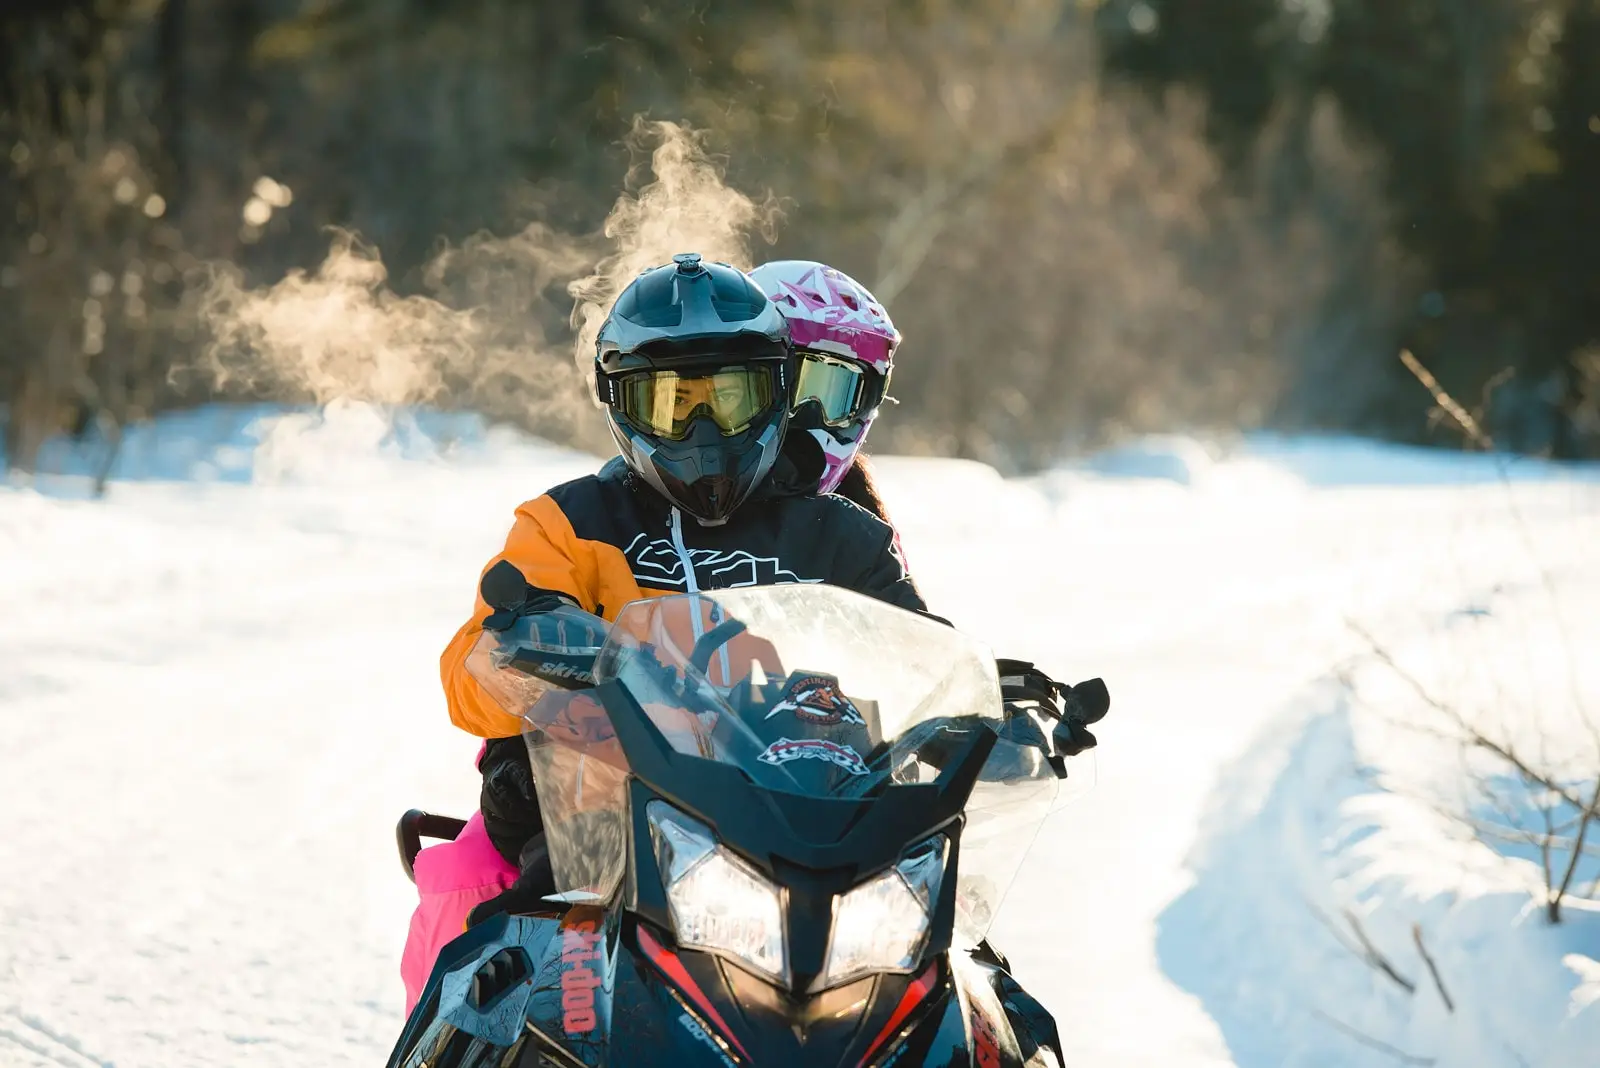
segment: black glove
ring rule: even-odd
[[[480,584],[480,596],[494,611],[481,622],[484,629],[499,632],[507,631],[519,618],[550,611],[561,605],[576,605],[573,600],[560,594],[537,588],[528,583],[521,571],[507,560],[501,560],[486,572]]]
[[[1086,726],[1103,719],[1109,709],[1109,692],[1103,681],[1097,678],[1072,686],[1056,682],[1030,662],[997,658],[1002,697],[1006,705],[1037,711],[1057,721],[1051,736],[1058,755],[1074,756],[1097,745],[1097,740]]]
[[[1052,741],[1058,753],[1065,756],[1076,756],[1086,750],[1097,746],[1097,737],[1081,724],[1064,718],[1052,731]]]
[[[543,825],[526,742],[519,736],[488,740],[479,767],[483,782],[479,801],[486,832],[499,853],[510,863],[520,865],[521,852],[532,837],[542,832]]]
[[[1086,729],[1086,725],[1099,722],[1108,713],[1111,701],[1108,688],[1102,679],[1094,678],[1063,689],[1061,721],[1052,733],[1059,749],[1070,756],[1097,745],[1096,737]],[[1079,746],[1075,749],[1067,749],[1068,744]]]
[[[539,834],[528,841],[521,855],[522,873],[514,884],[497,896],[475,906],[468,914],[467,926],[472,927],[500,913],[528,913],[553,907],[543,899],[556,891],[553,874],[543,835]]]
[[[486,572],[480,586],[481,597],[494,610],[481,622],[484,630],[497,636],[497,647],[493,655],[496,668],[509,668],[567,690],[592,686],[594,661],[609,632],[609,625],[600,617],[584,611],[568,596],[529,585],[520,570],[504,559]]]

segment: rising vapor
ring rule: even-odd
[[[416,405],[466,406],[521,423],[552,439],[597,442],[589,387],[594,339],[614,297],[641,271],[685,250],[748,268],[753,234],[771,240],[777,214],[770,197],[760,202],[727,185],[697,132],[673,123],[636,121],[627,143],[641,153],[649,149],[649,175],[636,171],[597,234],[565,234],[536,223],[511,236],[478,235],[439,253],[423,272],[430,294],[402,296],[392,291],[380,251],[347,232],[336,232],[327,257],[314,270],[295,270],[274,284],[250,288],[237,268],[220,264],[197,295],[196,312],[209,340],[197,365],[186,369],[217,389],[300,396],[318,405],[354,401],[389,407]],[[550,293],[570,296],[571,338],[548,336]]]

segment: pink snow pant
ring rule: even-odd
[[[441,949],[464,931],[469,910],[513,885],[519,873],[516,867],[506,862],[490,841],[480,812],[474,812],[457,839],[421,849],[414,862],[414,879],[421,900],[412,917],[401,962],[401,973],[406,991],[406,1012],[408,1017],[421,995]],[[484,749],[480,748],[477,760],[481,761]]]

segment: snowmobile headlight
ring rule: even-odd
[[[828,954],[820,988],[830,988],[864,974],[880,972],[911,972],[919,962],[948,855],[948,839],[941,834],[922,843],[892,868],[836,899]]]
[[[652,801],[647,809],[654,850],[679,944],[729,954],[758,974],[786,986],[789,980],[783,928],[783,898],[779,889],[752,867],[717,843],[711,829],[661,801]]]

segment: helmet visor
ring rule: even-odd
[[[845,425],[855,420],[866,406],[866,373],[858,364],[812,352],[801,352],[794,401],[795,408],[808,401],[816,401],[820,406],[824,423],[831,426]]]
[[[764,366],[727,366],[698,375],[660,369],[627,375],[619,383],[617,408],[643,432],[674,441],[686,439],[694,422],[703,416],[711,418],[724,436],[734,436],[748,429],[758,418],[772,408],[775,394],[772,369]]]

